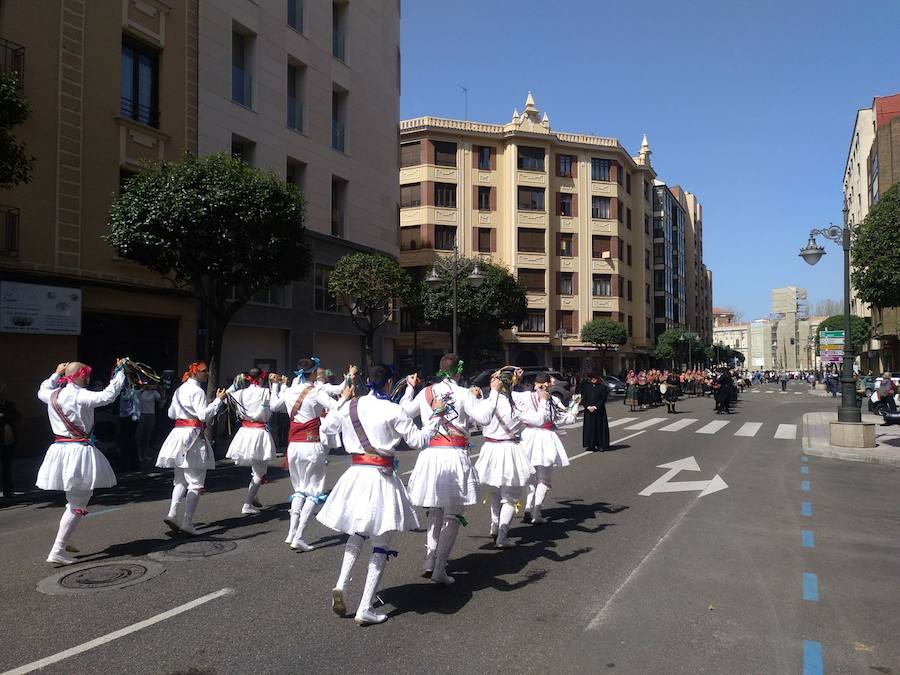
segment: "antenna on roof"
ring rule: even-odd
[[[467,122],[468,118],[468,91],[467,87],[461,84],[456,85],[463,91],[464,95],[464,104],[465,116],[464,118]]]

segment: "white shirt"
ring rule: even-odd
[[[314,385],[318,388],[322,389],[330,395],[336,397],[340,395],[347,384],[347,379],[346,375],[344,379],[340,384],[331,384],[323,382],[319,380],[314,380]],[[290,385],[294,387],[301,383],[298,375],[294,377]],[[306,382],[310,382],[312,380],[307,379]]]
[[[195,379],[190,378],[175,390],[172,401],[168,409],[168,417],[173,420],[182,419],[196,419],[204,422],[215,415],[222,403],[220,399],[216,397],[211,402],[207,403],[205,391]]]
[[[146,389],[142,389],[138,394],[139,413],[142,415],[155,415],[156,411],[156,408],[161,397],[158,390]]]
[[[528,403],[520,404],[522,392],[513,392],[513,405],[511,405],[508,397],[492,390],[488,398],[483,400],[471,415],[474,420],[483,425],[483,435],[487,438],[499,440],[515,440],[525,425],[540,426],[545,420],[547,414],[546,401],[536,412]]]
[[[565,409],[559,406],[551,400],[542,402],[537,391],[529,392],[513,392],[513,398],[522,413],[526,417],[525,424],[530,427],[540,427],[547,422],[553,422],[556,426],[572,424],[576,418]]]
[[[85,433],[90,434],[94,426],[94,409],[113,403],[125,383],[125,373],[119,370],[104,390],[97,392],[86,389],[73,383],[69,383],[59,391],[57,403],[66,418]],[[37,398],[48,405],[48,415],[52,431],[56,436],[72,438],[73,435],[59,417],[51,404],[51,397],[58,388],[59,376],[54,373],[51,377],[41,383]]]
[[[433,399],[442,398],[453,405],[457,413],[457,417],[451,423],[441,419],[440,430],[446,435],[451,433],[469,436],[468,430],[470,415],[469,411],[476,408],[478,401],[469,389],[465,389],[449,378],[431,385]],[[408,385],[400,404],[408,415],[412,418],[420,417],[423,421],[430,419],[433,413],[426,395],[428,387],[424,388],[415,396],[413,386]]]
[[[357,411],[363,428],[373,448],[383,455],[393,455],[401,439],[410,447],[420,449],[425,448],[438,429],[438,417],[434,417],[420,430],[406,413],[401,406],[388,400],[378,398],[373,393],[359,398]],[[345,450],[351,454],[364,454],[364,449],[354,428],[350,413],[350,402],[348,401],[332,408],[322,422],[321,431],[327,434],[341,433]]]
[[[308,393],[291,421],[299,423],[304,423],[321,416],[321,412],[329,410],[338,405],[337,401],[327,394],[323,387],[318,387],[307,382],[299,385],[293,385],[282,390],[278,384],[273,387],[275,393],[271,407],[272,411],[282,410],[289,414],[302,394],[312,386],[313,390]]]
[[[236,411],[239,419],[263,423],[268,422],[271,415],[270,403],[272,398],[272,392],[267,388],[252,383],[242,389],[237,389],[233,386],[228,389],[228,393],[236,402]]]

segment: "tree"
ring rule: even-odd
[[[224,331],[236,312],[257,292],[302,278],[308,269],[310,254],[304,239],[303,198],[295,186],[286,183],[271,172],[262,172],[227,154],[221,153],[199,159],[187,153],[181,160],[146,165],[145,170],[128,180],[110,208],[108,243],[125,259],[135,261],[162,275],[197,298],[205,317],[205,348],[210,374],[210,390],[216,386]]]
[[[527,299],[525,286],[501,264],[482,260],[477,261],[480,271],[484,278],[482,283],[477,289],[466,280],[476,264],[476,259],[460,258],[457,266],[458,282],[457,290],[458,324],[458,348],[461,356],[471,365],[478,366],[495,360],[502,347],[500,331],[520,324],[525,319],[527,308]],[[442,283],[434,289],[423,281],[419,289],[424,319],[432,325],[449,333],[452,329],[452,265],[436,264],[435,269]]]
[[[585,323],[581,330],[581,340],[591,344],[597,349],[601,351],[601,361],[604,375],[606,373],[606,363],[607,353],[613,348],[624,344],[627,340],[627,330],[622,323],[608,318],[597,318]]]
[[[853,266],[851,277],[853,285],[862,301],[879,308],[900,306],[900,268],[897,264],[897,253],[900,249],[900,183],[896,183],[880,197],[879,201],[872,205],[864,221],[855,228],[851,251]]]
[[[655,351],[656,357],[664,361],[673,361],[684,357],[685,347],[678,341],[686,333],[681,329],[677,328],[673,328],[665,331],[658,336]]]
[[[13,128],[22,124],[28,119],[30,112],[28,104],[18,91],[18,77],[14,74],[0,74],[0,189],[9,189],[19,184],[26,183],[31,179],[34,157],[27,154],[25,145],[17,142],[12,132]]]
[[[852,315],[850,317],[850,341],[854,354],[859,354],[866,345],[870,337],[871,326],[868,319]],[[829,317],[822,321],[818,326],[815,337],[816,353],[819,354],[819,331],[844,331],[844,318],[843,314],[837,314]]]
[[[829,316],[843,313],[843,306],[841,300],[825,299],[817,302],[814,309],[813,316]]]
[[[373,349],[375,333],[391,318],[396,301],[403,301],[409,298],[411,291],[411,281],[407,272],[394,260],[382,254],[357,253],[342,257],[330,275],[329,291],[337,296],[349,313],[352,323],[365,337],[365,353],[368,367],[373,365]]]

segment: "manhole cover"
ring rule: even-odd
[[[200,560],[232,552],[238,548],[238,543],[234,541],[206,540],[192,540],[163,551],[154,552],[149,554],[151,558],[161,561],[185,561]]]
[[[38,583],[38,591],[47,594],[73,594],[97,592],[122,589],[156,577],[166,569],[156,562],[142,561],[140,562],[115,562],[90,564],[73,569],[69,568]]]

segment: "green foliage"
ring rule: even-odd
[[[871,326],[868,319],[853,315],[850,315],[850,343],[855,354],[859,354],[866,345],[870,337]],[[827,318],[821,322],[816,330],[815,340],[816,354],[819,354],[819,331],[831,331],[844,330],[844,318],[843,314],[838,314]]]
[[[627,340],[627,329],[622,323],[608,318],[598,318],[587,322],[582,326],[580,337],[582,341],[592,344],[599,350],[606,351],[615,346],[624,344]]]
[[[854,229],[854,237],[851,248],[853,267],[851,276],[853,285],[861,300],[878,308],[900,306],[900,266],[897,261],[900,248],[900,183],[896,183],[880,197],[879,201],[872,205],[864,221]]]
[[[25,145],[17,142],[12,132],[13,128],[25,122],[30,114],[30,109],[26,101],[17,91],[17,78],[15,74],[0,74],[0,189],[10,189],[16,185],[29,182],[32,172],[34,157],[27,154]]]
[[[339,298],[350,314],[352,322],[366,337],[366,350],[368,362],[372,365],[372,346],[375,333],[391,316],[396,300],[405,301],[410,297],[412,285],[408,273],[394,260],[381,254],[357,253],[342,257],[331,273],[329,287],[330,292]]]
[[[665,331],[658,336],[655,354],[657,358],[666,361],[677,361],[686,360],[690,362],[700,362],[706,360],[715,360],[715,347],[706,346],[701,343],[696,333],[677,328],[673,328]]]

